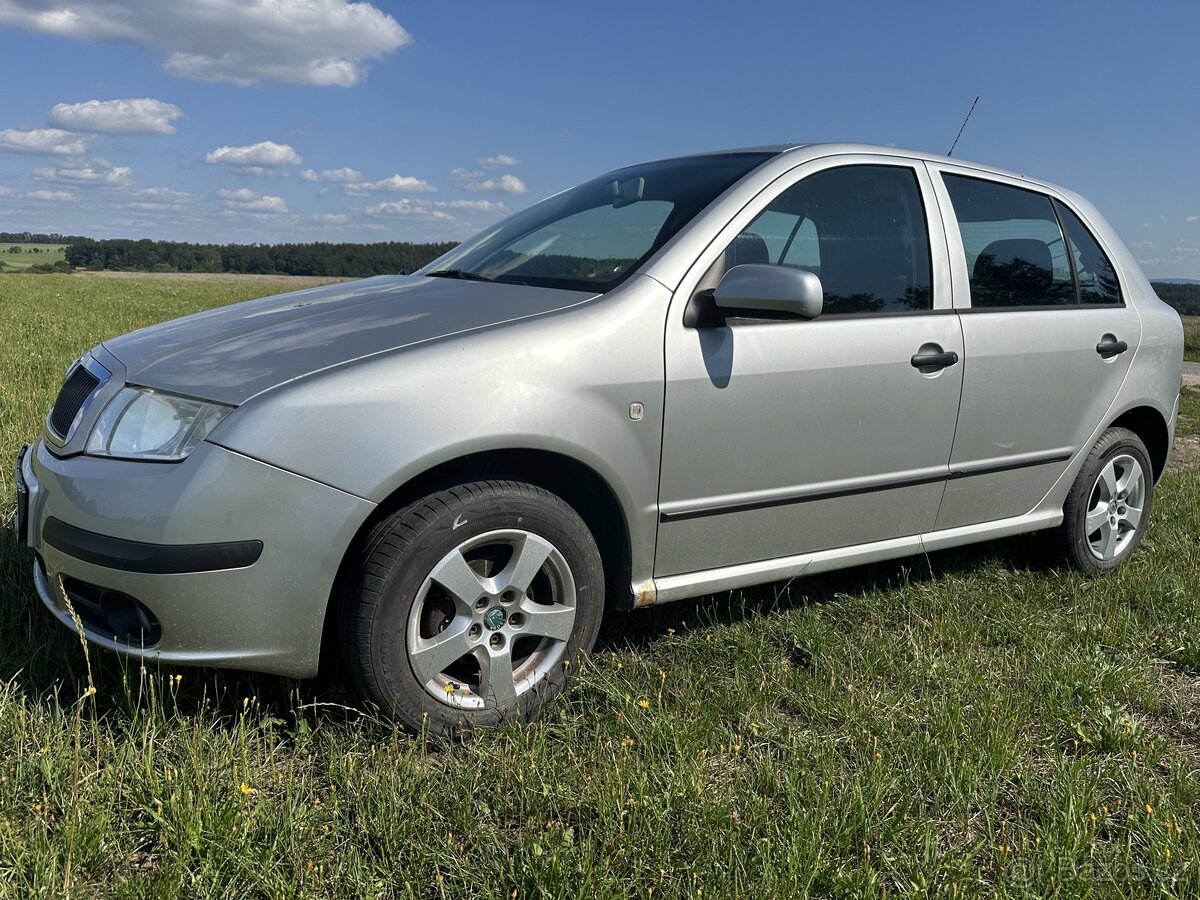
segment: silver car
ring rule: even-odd
[[[36,550],[35,586],[51,613],[101,646],[146,659],[312,676],[325,649],[337,648],[366,700],[405,723],[448,733],[532,714],[563,689],[576,659],[593,645],[605,607],[639,607],[1025,532],[1044,531],[1070,563],[1090,574],[1111,571],[1131,555],[1147,525],[1155,484],[1167,465],[1177,413],[1183,342],[1180,318],[1159,300],[1116,233],[1082,197],[1043,182],[951,159],[876,147],[836,144],[759,148],[670,159],[617,170],[517,213],[410,276],[380,277],[253,301],[150,327],[97,345],[70,370],[38,443],[20,454],[18,532]]]

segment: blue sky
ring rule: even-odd
[[[1196,62],[1200,3],[956,3],[654,2],[348,3],[343,0],[0,0],[0,229],[205,241],[459,239],[548,194],[620,165],[699,150],[789,141],[854,140],[945,153],[975,95],[982,97],[954,155],[1058,181],[1090,197],[1112,221],[1152,277],[1200,277],[1200,77]]]

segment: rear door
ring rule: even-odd
[[[916,534],[932,529],[945,483],[961,387],[962,331],[950,305],[948,261],[939,217],[926,215],[932,200],[924,166],[892,157],[852,156],[811,162],[782,178],[736,217],[694,266],[673,299],[666,330],[666,406],[660,492],[660,523],[655,573],[661,577]],[[825,310],[814,321],[750,319],[690,320],[687,311],[731,266],[748,263],[793,266],[817,273],[825,292]],[[920,354],[953,356],[954,363],[919,367],[912,360]]]
[[[951,476],[935,527],[945,529],[1022,515],[1033,509],[1084,446],[1114,401],[1140,340],[1140,318],[1123,300],[1120,285],[1108,255],[1079,216],[1060,199],[1011,179],[953,166],[929,164],[947,226],[955,300],[962,323],[965,357],[961,408],[950,462]]]

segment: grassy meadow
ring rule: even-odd
[[[0,897],[604,897],[986,896],[1196,897],[1200,880],[1200,470],[1170,473],[1158,489],[1151,528],[1138,554],[1113,577],[1091,581],[1058,567],[1030,536],[617,616],[571,690],[542,720],[447,746],[407,734],[361,711],[340,685],[132,664],[84,647],[44,611],[31,586],[31,556],[4,533],[0,548]],[[103,337],[176,315],[284,288],[257,282],[0,276],[0,460],[36,436],[67,364]],[[1200,395],[1191,393],[1182,432],[1200,433]],[[0,514],[13,508],[12,484],[0,479]]]
[[[1185,336],[1185,359],[1195,362],[1200,362],[1200,316],[1182,316]]]
[[[0,271],[7,270],[21,270],[37,264],[52,264],[56,262],[65,260],[66,245],[50,244],[16,243],[0,243]],[[19,252],[13,252],[13,248],[19,248]]]

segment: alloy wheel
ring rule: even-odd
[[[561,552],[543,537],[521,529],[505,529],[480,534],[461,543],[440,560],[419,587],[406,627],[406,647],[411,670],[428,693],[442,703],[462,710],[512,706],[520,696],[533,689],[563,660],[576,620],[576,589],[571,570]]]
[[[1130,545],[1137,533],[1145,506],[1146,482],[1142,467],[1132,455],[1122,454],[1111,459],[1101,471],[1092,489],[1084,526],[1086,539],[1093,555],[1100,560],[1114,560]]]

